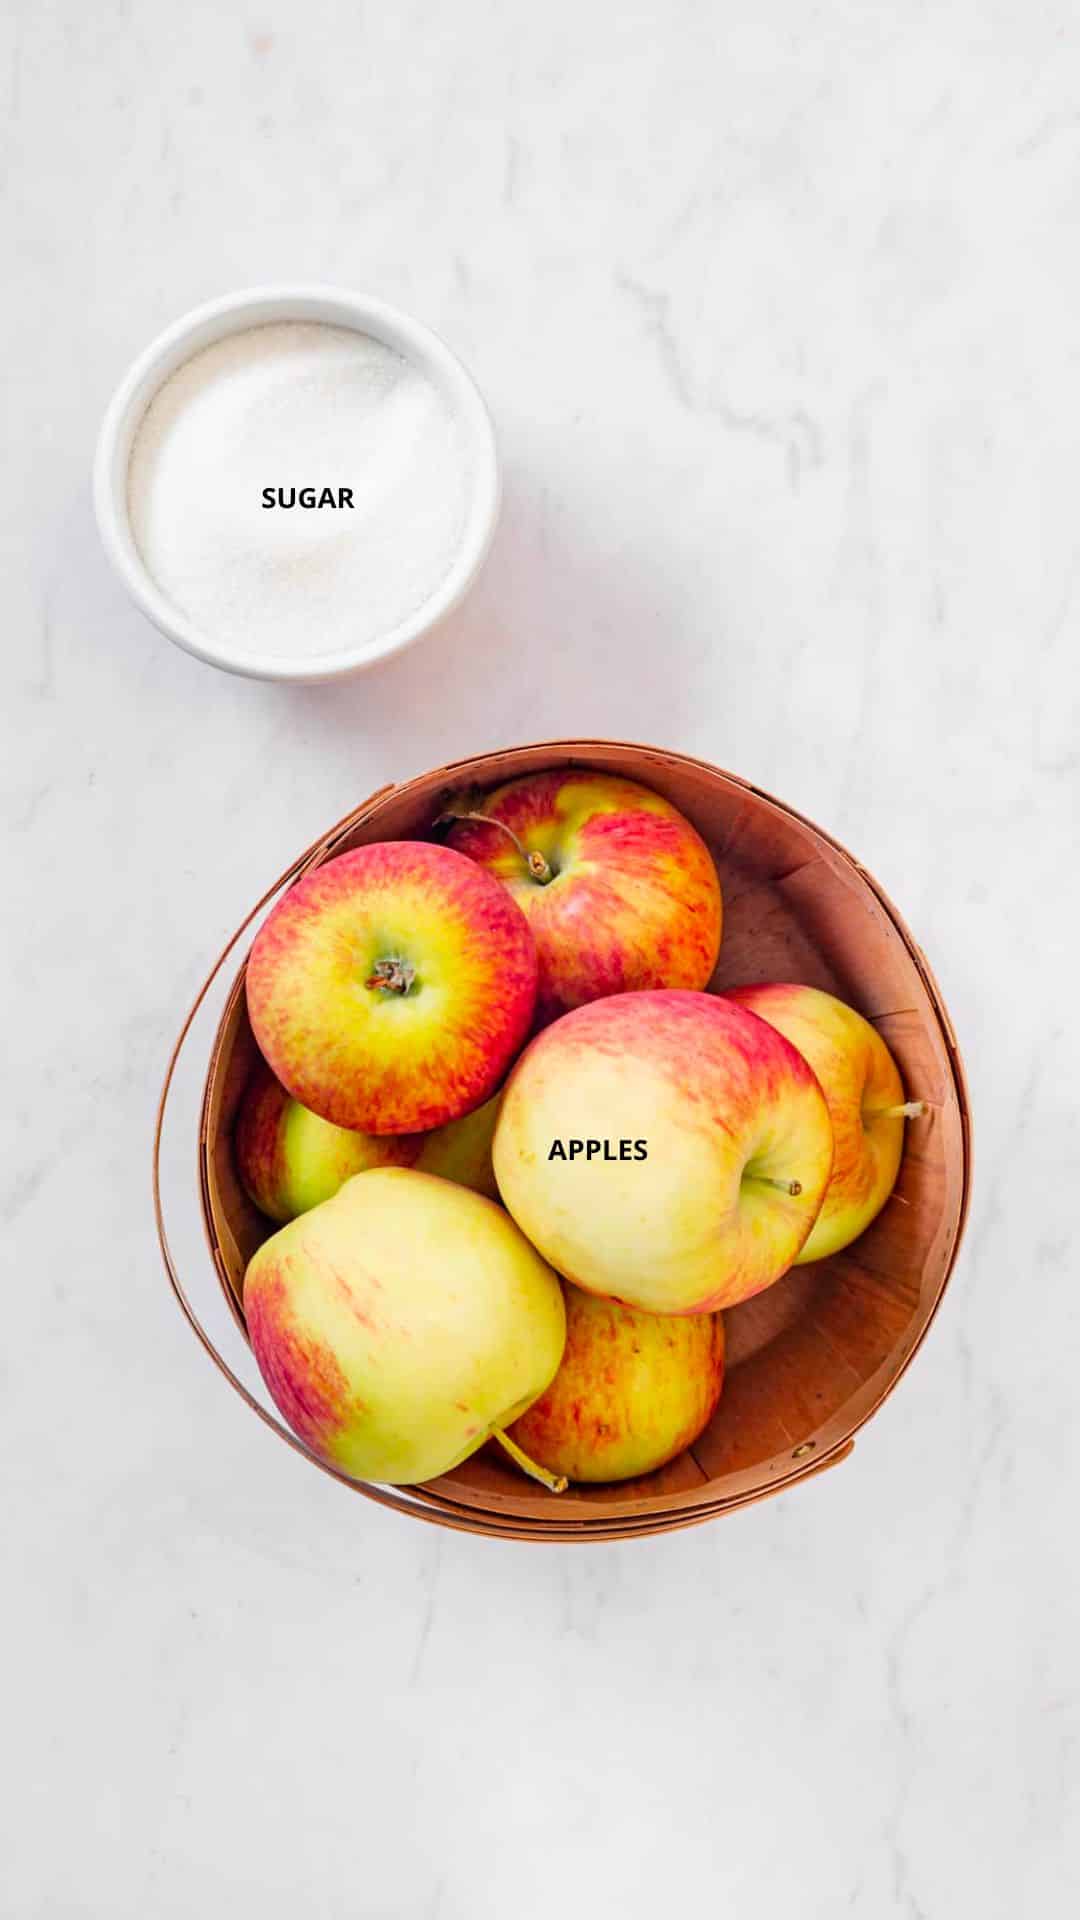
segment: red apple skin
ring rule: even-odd
[[[545,882],[534,876],[510,834],[484,822],[458,819],[447,842],[499,878],[530,921],[539,954],[538,1022],[544,1024],[570,1008],[628,990],[705,988],[716,964],[722,931],[722,896],[717,872],[706,845],[688,821],[665,799],[634,782],[601,773],[558,770],[515,780],[466,804],[511,831],[526,853],[540,854],[554,876]]]
[[[256,938],[247,966],[247,1002],[255,1039],[277,1078],[304,1107],[338,1126],[379,1135],[428,1131],[471,1111],[494,1093],[530,1027],[536,995],[537,955],[529,925],[505,889],[473,862],[447,847],[405,841],[374,843],[340,855],[300,879],[276,906]],[[387,983],[386,968],[398,969],[398,986]]]
[[[625,993],[573,1010],[540,1033],[521,1056],[506,1085],[492,1153],[503,1204],[556,1272],[587,1290],[654,1313],[702,1313],[731,1306],[772,1284],[791,1266],[811,1231],[829,1180],[833,1153],[832,1129],[822,1089],[802,1055],[764,1020],[716,995],[675,991]],[[642,1159],[554,1156],[553,1142],[568,1138],[645,1143]]]
[[[250,1200],[272,1220],[283,1224],[332,1196],[352,1175],[381,1166],[416,1164],[426,1135],[372,1135],[337,1127],[307,1110],[291,1096],[262,1061],[255,1068],[245,1090],[237,1118],[234,1140],[237,1171]]]
[[[834,1133],[834,1165],[819,1215],[795,1264],[805,1264],[840,1251],[858,1237],[882,1209],[895,1184],[903,1152],[905,1119],[891,1110],[905,1103],[905,1094],[899,1071],[883,1039],[863,1016],[837,998],[819,989],[791,983],[765,983],[731,990],[723,996],[769,1022],[803,1054],[818,1079],[828,1105]]]
[[[720,1314],[670,1316],[644,1313],[566,1285],[567,1341],[560,1367],[550,1385],[511,1429],[511,1435],[530,1457],[550,1470],[578,1482],[620,1481],[656,1470],[691,1445],[711,1419],[721,1394],[724,1372],[724,1329]]]

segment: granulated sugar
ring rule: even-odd
[[[231,335],[191,357],[158,391],[137,431],[128,472],[129,513],[140,555],[161,593],[209,638],[256,656],[305,659],[372,644],[415,613],[444,580],[459,549],[466,517],[469,483],[463,437],[444,397],[426,373],[371,336],[341,327],[306,322],[266,324]]]

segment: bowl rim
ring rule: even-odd
[[[167,638],[203,662],[243,677],[296,684],[325,682],[348,677],[403,650],[442,623],[464,598],[487,557],[499,517],[502,489],[499,455],[491,413],[471,373],[438,333],[411,315],[379,298],[328,284],[283,282],[252,286],[218,296],[190,309],[156,335],[128,366],[106,406],[95,448],[91,481],[95,516],[106,556],[134,603]],[[131,448],[147,407],[172,373],[206,347],[247,328],[287,320],[319,322],[369,334],[423,370],[441,390],[466,436],[465,466],[473,475],[470,503],[458,552],[443,581],[410,616],[364,647],[295,659],[280,655],[239,654],[189,619],[156,585],[138,550],[128,512],[127,479]]]
[[[645,1529],[657,1531],[732,1511],[782,1491],[848,1457],[858,1431],[880,1410],[922,1346],[955,1268],[968,1215],[973,1171],[970,1100],[959,1044],[940,989],[923,952],[884,889],[843,844],[795,808],[755,784],[700,757],[642,743],[593,738],[536,742],[470,755],[407,780],[383,785],[322,833],[267,890],[235,932],[210,972],[173,1049],[158,1110],[154,1165],[155,1211],[163,1261],[178,1304],[218,1369],[264,1423],[300,1455],[349,1489],[382,1504],[415,1513],[417,1499],[429,1509],[424,1516],[452,1526],[469,1514],[480,1523],[473,1530],[520,1538],[628,1538]],[[507,1505],[455,1498],[458,1490],[438,1480],[416,1489],[393,1489],[356,1481],[312,1453],[250,1393],[200,1326],[169,1251],[161,1206],[157,1152],[169,1089],[186,1033],[204,997],[263,908],[285,887],[331,856],[342,838],[391,796],[507,755],[557,753],[587,763],[591,752],[614,749],[705,770],[795,819],[835,850],[876,897],[919,972],[940,1030],[953,1079],[961,1128],[960,1191],[953,1236],[935,1294],[910,1343],[873,1399],[823,1443],[793,1455],[765,1478],[699,1499],[693,1495],[626,1502],[618,1522],[596,1513],[598,1525],[575,1513],[536,1522]],[[203,1230],[219,1284],[241,1337],[246,1337],[216,1238],[207,1187],[207,1122],[212,1081],[229,1012],[244,977],[246,957],[229,983],[205,1067],[198,1140],[199,1201]]]

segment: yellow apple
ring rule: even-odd
[[[724,1367],[724,1332],[720,1314],[664,1315],[641,1312],[566,1284],[567,1336],[563,1360],[552,1382],[513,1427],[512,1436],[532,1459],[554,1472],[580,1482],[625,1480],[655,1470],[692,1444],[710,1420],[720,1397]]]
[[[737,988],[724,996],[769,1022],[799,1050],[816,1075],[828,1104],[835,1141],[833,1170],[819,1214],[796,1263],[811,1262],[843,1249],[862,1233],[886,1202],[896,1181],[903,1150],[905,1119],[924,1112],[923,1102],[907,1102],[898,1069],[883,1039],[863,1016],[837,998],[819,989],[782,982]]]
[[[732,1305],[770,1285],[792,1264],[810,1231],[829,1180],[833,1133],[824,1096],[805,1060],[774,1028],[738,1006],[709,994],[663,991],[620,995],[579,1008],[544,1030],[526,1049],[506,1085],[492,1153],[501,1198],[523,1231],[558,1272],[588,1290],[658,1313],[698,1313]]]
[[[558,1367],[566,1337],[563,1293],[555,1275],[499,1205],[456,1184],[407,1168],[373,1169],[350,1180],[331,1198],[279,1230],[253,1255],[244,1278],[243,1301],[249,1336],[263,1379],[284,1419],[312,1452],[356,1478],[391,1484],[413,1484],[446,1472],[515,1420],[548,1384]]]

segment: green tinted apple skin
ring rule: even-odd
[[[456,1182],[492,1199],[499,1198],[492,1160],[492,1145],[502,1097],[501,1092],[472,1113],[420,1137],[421,1145],[415,1164],[419,1169]]]
[[[376,1167],[413,1164],[420,1151],[422,1135],[377,1136],[342,1128],[320,1118],[291,1097],[265,1064],[260,1062],[249,1080],[238,1116],[235,1137],[235,1157],[242,1185],[256,1206],[272,1220],[283,1224],[327,1200],[353,1175]]]

